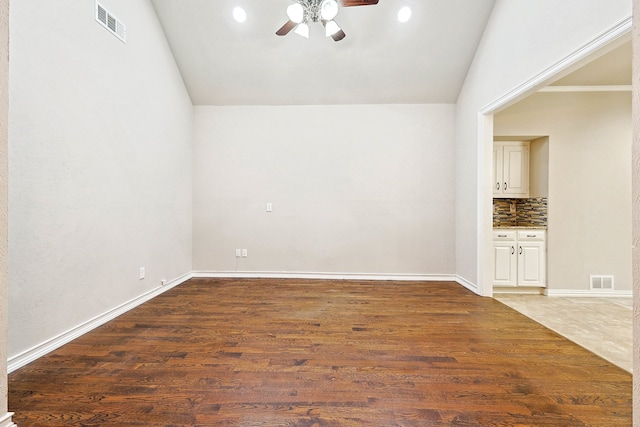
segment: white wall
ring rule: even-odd
[[[7,296],[7,274],[8,258],[7,254],[8,244],[8,126],[9,118],[8,114],[9,102],[8,91],[9,69],[9,0],[0,0],[0,426],[4,420],[7,425],[10,420],[4,418],[8,409],[7,394],[8,390],[7,377],[7,313],[8,309]]]
[[[480,111],[575,52],[618,23],[631,15],[631,2],[627,0],[590,0],[587,4],[582,0],[497,0],[493,11],[457,103],[456,126],[456,266],[458,275],[473,283],[484,285],[485,270],[490,266],[489,251],[484,248],[485,241],[489,241],[484,235],[490,227],[491,197],[490,171],[491,157],[490,147],[479,145],[480,135],[490,139],[493,129],[483,129],[484,122],[479,120]],[[486,293],[487,287],[482,286],[482,292]]]
[[[631,93],[537,93],[494,116],[494,133],[501,135],[521,135],[542,134],[549,135],[549,162],[548,261],[548,289],[556,289],[589,291],[589,275],[615,275],[615,290],[632,290],[631,263],[631,139]]]
[[[453,145],[454,105],[350,105],[346,106],[238,107],[196,107],[195,112],[194,181],[194,271],[249,271],[439,275],[454,273],[454,225],[453,221],[454,181]],[[234,253],[235,248],[248,248],[249,258],[237,260]],[[266,213],[265,202],[273,202],[273,212]]]
[[[9,170],[9,357],[14,356],[158,286],[161,279],[171,280],[191,270],[191,156],[192,107],[150,1],[104,0],[103,5],[128,26],[128,43],[124,44],[94,20],[94,0],[34,0],[11,2],[11,29]],[[146,280],[138,280],[138,268],[146,267]]]
[[[633,426],[640,426],[640,49],[636,48],[640,45],[640,0],[633,0],[633,69],[632,78],[633,86],[632,101],[633,133],[632,156],[632,207],[633,213],[632,217],[633,223],[633,268],[632,266],[634,284],[633,289],[634,306],[633,315]]]

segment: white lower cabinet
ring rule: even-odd
[[[494,229],[494,257],[493,282],[494,286],[546,287],[546,247],[545,242],[546,234],[544,230],[532,229],[521,230],[513,229]]]

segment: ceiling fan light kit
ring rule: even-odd
[[[338,12],[338,5],[336,0],[324,0],[321,5],[321,16],[323,20],[333,20]]]
[[[326,37],[328,37],[332,36],[337,33],[340,29],[340,28],[335,21],[331,20],[332,21],[327,21],[325,25],[325,31]]]
[[[287,14],[290,20],[295,23],[298,24],[302,23],[304,19],[304,10],[303,6],[299,3],[295,3],[290,5],[287,9]]]
[[[287,14],[289,21],[282,26],[275,34],[282,36],[287,35],[292,29],[297,34],[309,39],[310,29],[309,24],[313,22],[321,22],[325,29],[325,33],[326,37],[332,37],[336,42],[342,40],[346,35],[334,19],[337,15],[339,10],[339,3],[343,7],[370,5],[378,4],[378,0],[340,0],[340,3],[336,0],[293,0],[295,2],[288,6],[287,10]]]
[[[303,37],[308,39],[310,34],[310,30],[308,25],[306,23],[302,22],[296,27],[295,32],[297,34]]]

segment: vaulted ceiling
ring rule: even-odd
[[[287,20],[286,9],[292,0],[152,0],[194,105],[276,105],[399,103],[455,103],[491,12],[495,0],[382,0],[376,5],[341,8],[336,20],[348,36],[338,43],[325,37],[321,23],[311,24],[311,38],[305,39],[293,33],[280,37],[274,34]],[[413,12],[412,18],[405,24],[398,22],[397,13],[402,6],[410,6]],[[237,23],[231,13],[237,5],[247,12],[247,22]]]
[[[601,86],[632,85],[632,43],[629,41],[599,57],[572,73],[554,82],[551,86]]]
[[[325,36],[321,23],[311,24],[311,38],[305,39],[293,33],[280,37],[274,33],[288,20],[286,10],[293,0],[152,0],[155,9],[194,105],[287,105],[409,103],[455,103],[496,0],[380,0],[377,5],[340,8],[336,20],[348,36],[338,43]],[[630,41],[554,83],[556,86],[631,85],[631,45]],[[398,11],[405,6],[412,8],[412,18],[406,23],[400,23],[397,18]],[[232,11],[239,6],[247,12],[247,20],[242,24],[234,20]]]

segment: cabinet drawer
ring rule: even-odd
[[[518,231],[518,241],[545,241],[545,230],[525,230],[523,231]]]
[[[493,230],[493,240],[496,241],[515,241],[516,239],[516,231],[510,230]]]

